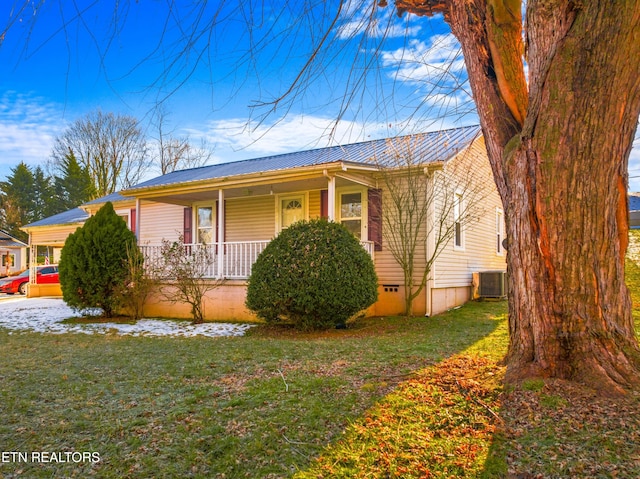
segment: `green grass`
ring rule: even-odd
[[[0,477],[90,477],[111,478],[164,477],[271,478],[384,478],[621,477],[640,477],[640,398],[601,399],[574,385],[548,380],[531,380],[518,389],[501,387],[504,369],[500,363],[508,345],[505,302],[474,303],[434,318],[376,318],[356,321],[348,330],[304,334],[283,327],[259,326],[242,338],[143,338],[113,336],[18,334],[0,330],[0,445],[3,452],[98,452],[98,463],[40,463],[0,461]],[[640,266],[628,261],[627,280],[633,298],[635,323],[640,325]]]
[[[349,330],[302,334],[279,328],[260,326],[243,338],[144,338],[71,334],[59,335],[0,333],[0,381],[0,442],[3,451],[31,452],[98,452],[101,462],[62,463],[0,462],[0,477],[226,477],[287,477],[314,466],[317,457],[399,385],[409,382],[420,371],[468,348],[487,349],[482,344],[491,335],[498,337],[490,352],[498,357],[505,348],[504,303],[474,303],[454,312],[434,318],[388,318],[359,320]]]

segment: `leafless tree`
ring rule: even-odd
[[[173,171],[202,166],[206,164],[211,160],[213,153],[206,140],[202,139],[199,147],[194,147],[191,143],[189,136],[177,137],[172,130],[167,131],[167,121],[168,115],[167,110],[164,104],[158,104],[155,111],[152,121],[152,125],[154,133],[151,136],[150,151],[153,158],[154,165],[163,175]]]
[[[138,120],[130,116],[110,113],[104,113],[100,110],[96,110],[77,120],[60,136],[55,141],[52,153],[53,164],[62,165],[69,152],[73,152],[81,165],[86,168],[94,184],[97,196],[101,197],[136,184],[149,169],[146,141]]]
[[[424,162],[415,150],[415,137],[410,136],[400,139],[387,140],[387,148],[381,160],[376,160],[383,186],[383,240],[397,263],[402,268],[405,305],[405,314],[410,317],[413,313],[413,301],[421,294],[429,279],[435,261],[452,241],[460,241],[462,233],[466,226],[476,222],[485,212],[481,204],[491,190],[478,178],[478,165],[471,150],[466,150],[446,164]]]
[[[160,290],[166,301],[173,303],[188,303],[191,307],[192,320],[194,324],[204,322],[205,308],[205,297],[208,291],[216,289],[224,283],[224,279],[207,278],[207,274],[214,259],[212,247],[204,244],[189,245],[185,243],[181,234],[177,241],[162,240],[162,243],[159,262],[155,262],[154,269],[159,280]]]
[[[122,304],[128,314],[136,321],[143,317],[144,307],[149,297],[158,286],[158,281],[159,274],[155,269],[155,265],[146,265],[142,254],[136,245],[126,243],[126,258],[124,259],[123,266],[126,271],[126,276],[125,280],[116,291],[116,294],[120,295]]]

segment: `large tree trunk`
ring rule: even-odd
[[[529,69],[528,89],[524,79],[520,46],[521,30],[520,1],[505,0],[455,0],[445,1],[397,0],[398,9],[423,14],[443,13],[462,47],[495,178],[504,205],[508,239],[509,303],[510,344],[507,360],[509,381],[534,376],[574,379],[603,391],[616,392],[640,384],[640,353],[634,331],[629,294],[624,281],[624,262],[628,238],[627,163],[640,111],[640,1],[604,2],[600,0],[568,1],[528,0],[525,26]]]

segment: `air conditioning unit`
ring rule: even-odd
[[[474,276],[477,274],[477,279],[474,278],[474,282],[477,286],[477,296],[481,298],[502,298],[506,296],[508,291],[507,274],[503,271],[486,271],[484,272],[475,273]]]

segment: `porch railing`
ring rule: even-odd
[[[189,249],[194,251],[201,248],[206,248],[209,261],[206,267],[204,277],[209,278],[246,279],[250,276],[252,267],[258,256],[266,247],[270,240],[256,241],[224,242],[221,247],[217,244],[210,245],[194,244],[184,245]],[[161,245],[141,245],[140,249],[145,259],[145,264],[152,266],[162,264]],[[373,258],[374,243],[369,241],[361,241],[362,246]]]

